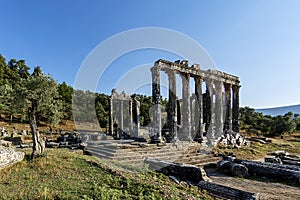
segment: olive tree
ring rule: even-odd
[[[32,75],[26,79],[21,80],[21,83],[19,87],[15,89],[15,96],[16,104],[28,113],[28,117],[32,134],[33,146],[32,159],[40,155],[44,154],[45,148],[45,140],[41,137],[37,128],[37,117],[43,117],[43,119],[48,119],[49,124],[55,125],[59,122],[62,116],[62,105],[58,91],[58,86],[54,79],[50,76],[42,73],[39,67],[34,70]]]

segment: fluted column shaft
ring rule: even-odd
[[[133,99],[133,128],[136,136],[140,135],[139,134],[140,124],[140,105],[139,101],[138,101],[135,99]]]
[[[215,116],[216,120],[215,129],[216,130],[215,133],[216,134],[215,136],[216,138],[220,137],[223,133],[223,106],[222,95],[223,97],[222,91],[222,87],[223,85],[221,81],[216,81],[215,83],[216,87],[215,94]]]
[[[153,128],[154,134],[155,134],[159,137],[157,138],[160,142],[161,140],[161,111],[160,92],[160,69],[157,67],[153,67],[151,68],[152,76],[152,95],[153,113]]]
[[[209,80],[209,78],[206,82],[207,91],[209,95],[210,101],[210,118],[209,125],[206,136],[207,138],[208,145],[213,145],[213,143],[215,139],[215,110],[214,95],[214,91],[213,84],[212,80]]]
[[[196,110],[195,115],[195,123],[197,127],[196,128],[196,138],[201,139],[203,139],[203,126],[202,128],[203,122],[203,105],[202,88],[202,78],[200,77],[196,77],[195,80],[195,87],[196,99],[195,106]]]
[[[236,132],[239,132],[239,92],[240,86],[236,85],[234,85],[233,88],[233,101],[232,118],[232,130]]]
[[[132,107],[132,101],[130,98],[128,102],[129,106],[128,110],[129,112],[129,120],[128,118],[129,122],[129,131],[130,135],[131,135],[133,131],[132,132],[133,128],[133,114],[132,110],[133,112]]]
[[[111,96],[109,99],[109,134],[112,135],[113,135],[113,99]]]
[[[182,137],[183,140],[191,141],[192,140],[191,135],[191,121],[190,102],[190,85],[189,81],[190,79],[190,75],[188,74],[183,74],[181,75],[182,79],[182,92],[183,102],[182,109],[182,113],[183,121],[182,119],[183,125],[182,123],[183,129],[183,133],[184,135]]]
[[[225,89],[225,110],[226,110],[225,114],[224,131],[232,130],[232,105],[231,107],[232,101],[232,89],[230,84],[225,83],[224,85]]]
[[[124,102],[122,98],[120,101],[120,116],[119,121],[120,119],[119,124],[120,122],[120,127],[118,127],[122,130],[124,130]]]
[[[169,104],[168,113],[169,129],[170,133],[173,138],[173,139],[177,139],[177,113],[176,104],[177,106],[176,97],[176,75],[175,71],[168,71],[167,74],[168,74],[169,84]]]

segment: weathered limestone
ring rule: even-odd
[[[204,140],[203,139],[203,104],[202,87],[202,77],[195,77],[195,87],[196,103],[195,108],[196,106],[195,112],[196,112],[195,117],[196,127],[197,125],[196,132],[196,139]]]
[[[159,68],[155,67],[157,68],[151,68],[152,76],[152,95],[153,113],[153,134],[157,136],[153,137],[156,141],[160,142],[162,141],[161,134],[162,125],[161,122],[161,103],[160,96],[161,98],[160,91],[160,72]]]
[[[112,92],[111,96],[109,99],[109,134],[115,136],[116,138],[120,138],[122,134],[126,133],[125,134],[134,136],[138,136],[139,132],[139,103],[136,99],[132,100],[130,96],[127,95],[123,92],[119,94],[116,90],[117,89],[113,89]]]
[[[239,90],[240,86],[236,85],[234,85],[233,88],[233,102],[232,119],[232,130],[236,132],[239,132],[239,119],[238,121],[239,115]]]
[[[2,169],[6,167],[10,166],[18,162],[23,160],[25,155],[24,152],[18,152],[16,151],[12,148],[0,147],[0,169]]]
[[[140,102],[135,99],[133,99],[132,106],[133,110],[132,111],[132,119],[133,123],[132,124],[134,132],[133,135],[134,137],[138,137],[139,136],[140,124]]]
[[[255,200],[260,200],[259,193],[252,193],[229,187],[213,183],[204,181],[201,181],[196,185],[203,190],[205,190],[211,195],[218,198],[225,199],[238,199]]]
[[[195,182],[199,182],[199,181],[203,180],[201,170],[200,168],[192,165],[183,164],[166,161],[153,158],[148,158],[144,160],[144,163],[149,165],[149,169],[164,173],[166,175],[176,176],[182,180],[187,180]]]
[[[243,160],[235,159],[234,162],[237,163],[241,164],[248,168],[249,175],[253,175],[266,177],[271,179],[284,180],[294,182],[298,184],[300,184],[300,171],[298,166],[289,165],[285,165],[273,163],[263,163],[255,161]]]
[[[206,135],[207,145],[215,145],[217,140],[221,136],[227,131],[233,130],[235,132],[239,132],[239,90],[240,86],[238,77],[215,70],[201,70],[199,65],[195,64],[189,67],[187,61],[181,61],[172,62],[159,59],[151,69],[152,75],[152,82],[153,120],[153,129],[158,138],[161,138],[161,132],[162,124],[161,119],[160,86],[160,71],[164,71],[168,74],[169,82],[169,100],[168,117],[170,134],[175,138],[188,141],[195,140],[202,141]],[[176,74],[179,74],[182,80],[182,100],[176,100]],[[194,78],[195,84],[195,94],[196,98],[191,98],[190,81],[190,77]],[[202,85],[204,81],[206,85],[206,93],[202,94]]]
[[[182,123],[183,121],[182,127],[183,125],[182,131],[180,136],[180,140],[186,141],[190,141],[192,140],[191,135],[191,119],[190,100],[190,86],[189,82],[190,76],[189,74],[181,74],[182,80],[182,95],[183,99],[182,112]]]
[[[167,71],[169,82],[169,99],[168,116],[168,120],[170,124],[169,131],[172,135],[174,141],[176,141],[178,139],[177,128],[177,114],[176,89],[176,75],[174,71]]]

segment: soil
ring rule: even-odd
[[[261,180],[255,180],[242,178],[238,178],[232,177],[218,173],[215,169],[216,168],[208,168],[210,169],[206,169],[206,172],[211,181],[214,183],[234,188],[253,193],[259,193],[260,199],[263,200],[291,200],[300,199],[300,188],[296,186],[293,186],[282,183],[272,182],[269,180],[264,181],[263,179]]]

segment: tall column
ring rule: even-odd
[[[191,94],[193,95],[190,98],[190,116],[191,132],[191,137],[194,141],[196,134],[196,127],[197,129],[196,124],[197,121],[196,116],[196,104],[195,106],[196,102],[196,98],[195,94]]]
[[[153,130],[155,135],[153,143],[154,142],[162,142],[161,133],[161,126],[162,128],[161,121],[161,111],[160,92],[160,71],[159,67],[155,66],[151,68],[152,76],[152,95],[153,113]]]
[[[124,104],[123,106],[124,100],[122,99],[120,99],[120,116],[119,120],[121,121],[119,121],[120,125],[119,127],[123,132],[124,128]]]
[[[169,130],[172,137],[173,141],[177,141],[177,113],[176,104],[177,106],[176,97],[176,75],[175,71],[172,70],[167,72],[169,81],[169,103],[168,112]]]
[[[109,101],[109,134],[112,135],[113,135],[113,124],[114,126],[113,119],[113,99],[111,96],[108,101]]]
[[[239,132],[239,90],[240,86],[238,85],[233,85],[233,101],[232,118],[233,118],[232,121],[232,130],[235,132]]]
[[[227,130],[232,130],[232,108],[231,106],[232,102],[231,100],[232,94],[231,90],[232,92],[231,84],[225,83],[224,82],[225,92],[225,117],[224,128],[224,132],[229,131]]]
[[[131,135],[133,132],[133,120],[132,105],[132,100],[130,99],[129,98],[128,103],[129,109],[128,107],[129,115],[129,134]]]
[[[195,113],[195,123],[197,127],[196,128],[196,139],[204,140],[203,139],[203,106],[202,89],[202,78],[200,77],[196,77],[195,80],[195,88],[196,100],[197,100],[195,103],[196,112]]]
[[[221,81],[216,81],[215,83],[216,87],[215,102],[215,116],[216,120],[215,129],[216,130],[215,133],[216,134],[215,137],[216,138],[220,137],[223,133],[223,103],[222,99],[223,95],[222,87],[223,85]]]
[[[140,105],[139,101],[138,101],[135,99],[133,99],[133,127],[134,131],[133,131],[135,136],[139,136],[140,122]]]
[[[183,134],[182,139],[187,141],[191,141],[192,140],[191,135],[191,121],[190,102],[190,85],[189,81],[190,79],[190,75],[188,74],[183,74],[181,75],[182,79],[182,92],[183,102],[182,109],[182,113],[183,121],[182,119],[183,125],[182,123],[183,130]]]
[[[215,112],[214,93],[214,89],[212,80],[207,79],[209,80],[206,81],[207,91],[209,96],[210,102],[210,113],[207,114],[210,114],[209,119],[209,125],[206,136],[207,138],[207,145],[212,146],[214,142],[215,138]]]

